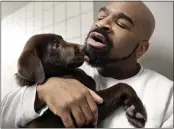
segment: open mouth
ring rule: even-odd
[[[87,40],[87,43],[94,47],[98,48],[102,48],[106,47],[106,41],[105,37],[101,34],[97,32],[91,32]]]

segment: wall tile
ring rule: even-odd
[[[65,2],[60,3],[59,5],[55,5],[55,14],[54,15],[55,23],[65,20],[66,15],[65,12]]]
[[[26,5],[26,17],[29,18],[33,17],[34,6],[34,2],[32,2]]]
[[[31,18],[27,20],[26,25],[26,30],[27,34],[34,32],[33,31],[33,18]]]
[[[70,0],[54,0],[52,1],[59,2],[65,2]]]
[[[69,42],[72,43],[81,44],[80,39],[80,37],[76,37],[76,38],[66,40]]]
[[[47,10],[53,7],[54,2],[43,2],[44,6],[43,4],[44,8],[44,10]]]
[[[46,33],[53,33],[53,26],[49,26],[49,27],[44,28],[43,32]]]
[[[34,31],[34,34],[40,34],[44,33],[44,30],[43,29],[39,29],[39,30]]]
[[[49,8],[51,9],[44,11],[44,27],[48,27],[48,26],[53,24],[53,8]]]
[[[93,2],[88,2],[90,1],[85,2],[81,1],[83,2],[80,2],[81,6],[81,13],[88,12],[88,11],[92,11],[93,9]]]
[[[34,9],[35,7],[34,16],[34,30],[37,30],[43,28],[43,5],[42,7],[43,3],[41,2],[35,2]]]
[[[55,33],[62,36],[65,40],[66,36],[66,32],[65,27],[65,22],[62,22],[58,24],[55,24],[54,33]]]
[[[25,25],[25,15],[26,15],[25,11],[25,7],[22,7],[22,8],[18,10],[18,17],[19,25],[20,27],[24,27]]]
[[[76,16],[80,14],[80,2],[67,2],[67,9],[66,7],[67,11],[67,19],[71,18],[72,17]]]
[[[81,16],[81,26],[82,24],[81,29],[81,34],[83,35],[89,32],[91,27],[92,27],[93,23],[93,11],[86,13]]]
[[[83,35],[81,37],[81,45],[84,45],[85,41],[85,39],[87,36],[87,34]]]
[[[80,36],[80,16],[76,16],[78,17],[75,17],[67,21],[67,29],[66,27],[67,31],[66,29],[67,33],[67,37],[68,39],[71,38],[75,37]]]
[[[59,6],[61,4],[66,3],[62,1],[54,1],[55,6]]]
[[[13,23],[15,24],[19,24],[19,11],[16,11],[13,15]]]

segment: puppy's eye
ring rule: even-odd
[[[56,50],[59,46],[59,44],[58,43],[54,43],[53,46],[53,50]]]

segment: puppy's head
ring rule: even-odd
[[[82,51],[83,47],[83,46],[76,44],[69,43],[63,40],[64,39],[60,36],[55,34],[40,34],[32,36],[29,40],[28,40],[18,61],[18,75],[23,78],[27,80],[36,82],[38,84],[43,83],[45,79],[45,74],[58,71],[55,69],[67,69],[76,68],[82,65],[84,61],[84,52]]]

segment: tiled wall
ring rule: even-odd
[[[45,32],[52,32],[60,34],[67,40],[77,41],[80,43],[84,42],[83,41],[82,37],[86,35],[90,28],[93,22],[93,2],[32,2],[26,6],[26,22],[27,26],[26,33],[28,35],[30,35],[34,33]]]
[[[2,93],[2,97],[11,90],[16,87],[14,80],[14,76],[13,76],[17,69],[17,60],[20,54],[27,39],[34,34],[39,33],[47,33],[51,32],[56,33],[61,35],[68,41],[84,44],[84,39],[89,30],[92,25],[93,21],[93,2],[31,2],[22,8],[18,10],[4,19],[3,18],[2,25],[2,52],[1,56],[2,66],[1,65],[2,73],[1,77],[2,81],[1,83]]]

